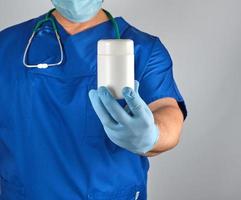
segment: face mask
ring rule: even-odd
[[[98,13],[102,6],[103,2],[103,0],[52,0],[53,5],[54,5],[58,12],[66,18],[71,21],[75,22],[79,22],[79,23],[88,21],[89,20],[95,16]]]

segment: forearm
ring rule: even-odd
[[[159,138],[156,144],[153,149],[145,154],[145,156],[150,157],[155,156],[161,153],[169,150],[173,148],[178,144],[180,137],[181,131],[183,124],[183,116],[181,111],[178,107],[172,106],[165,106],[158,109],[152,112],[155,120],[156,125],[158,126],[160,131],[159,134]]]

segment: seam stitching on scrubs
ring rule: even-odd
[[[141,77],[139,81],[141,83],[142,80],[147,69],[147,64],[148,66],[149,61],[151,58],[151,56],[153,52],[155,46],[158,40],[159,39],[155,36],[154,35],[155,40],[152,45],[152,47],[150,53],[146,62],[144,66],[145,66]]]
[[[121,31],[120,35],[121,33],[120,37],[121,35],[121,39],[122,37],[125,33],[127,30],[131,28],[131,26],[126,22],[128,24],[125,25]],[[120,24],[119,25],[120,27]]]

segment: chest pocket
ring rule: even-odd
[[[135,186],[124,187],[110,193],[100,192],[92,192],[88,194],[88,199],[91,200],[114,200],[112,199],[119,200],[145,200],[147,199],[147,195],[146,188],[144,185],[133,185]]]
[[[93,137],[102,139],[106,137],[106,133],[105,132],[102,124],[93,107],[89,98],[88,93],[91,89],[97,89],[97,75],[94,71],[90,71],[82,75],[74,76],[73,75],[65,77],[61,76],[61,71],[53,67],[54,68],[40,69],[35,69],[31,70],[32,74],[32,93],[33,109],[36,107],[39,110],[34,110],[32,112],[37,115],[36,113],[45,111],[47,116],[56,119],[52,119],[53,123],[51,125],[57,124],[54,126],[61,126],[61,130],[71,131],[79,135],[77,137],[82,137],[88,139],[88,137]],[[126,104],[125,99],[117,100],[123,108]],[[40,102],[38,105],[35,103]]]
[[[87,125],[86,125],[88,109],[87,105],[89,100],[88,91],[89,85],[93,78],[93,75],[86,75],[74,77],[60,77],[52,74],[47,71],[41,71],[37,70],[31,71],[32,87],[32,114],[34,115],[32,119],[32,128],[39,129],[43,128],[55,130],[57,132],[67,134],[72,134],[79,139],[85,137],[89,133]]]

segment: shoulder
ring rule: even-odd
[[[27,26],[28,26],[29,22],[30,24],[32,20],[33,20],[35,19],[31,19],[14,25],[8,27],[0,31],[1,35],[13,32],[13,31],[17,31],[21,30]]]
[[[150,54],[157,54],[157,53],[164,56],[170,56],[166,47],[159,36],[151,34],[142,30],[135,26],[129,23],[123,18],[121,18],[121,21],[126,24],[126,27],[124,31],[123,32],[123,38],[126,38],[131,39],[134,41],[135,45],[136,48],[139,49],[143,50],[144,52],[148,51]]]
[[[36,17],[20,23],[10,26],[2,30],[0,30],[0,46],[2,47],[6,47],[9,45],[17,44],[20,41],[25,37],[30,35],[36,22],[39,17]]]
[[[140,47],[140,46],[144,48],[152,48],[156,41],[157,40],[159,39],[158,36],[154,35],[144,31],[130,23],[126,21],[127,20],[121,17],[120,20],[121,22],[125,24],[125,28],[123,32],[122,37],[125,38],[131,39],[134,41],[135,45]]]
[[[156,35],[151,34],[140,29],[139,28],[132,25],[125,20],[125,19],[121,18],[122,21],[126,24],[127,24],[125,29],[122,34],[123,38],[133,39],[135,46],[135,52],[137,59],[139,65],[145,65],[143,66],[145,69],[146,65],[153,65],[157,63],[161,66],[163,67],[172,65],[172,60],[170,55],[166,47],[161,40],[161,38]]]
[[[0,69],[1,75],[3,74],[2,70],[7,68],[10,69],[10,66],[15,66],[15,64],[10,65],[15,61],[11,58],[15,58],[16,61],[21,59],[23,53],[27,43],[33,31],[33,27],[34,27],[38,18],[39,17],[37,17],[12,26],[10,26],[0,31]]]

